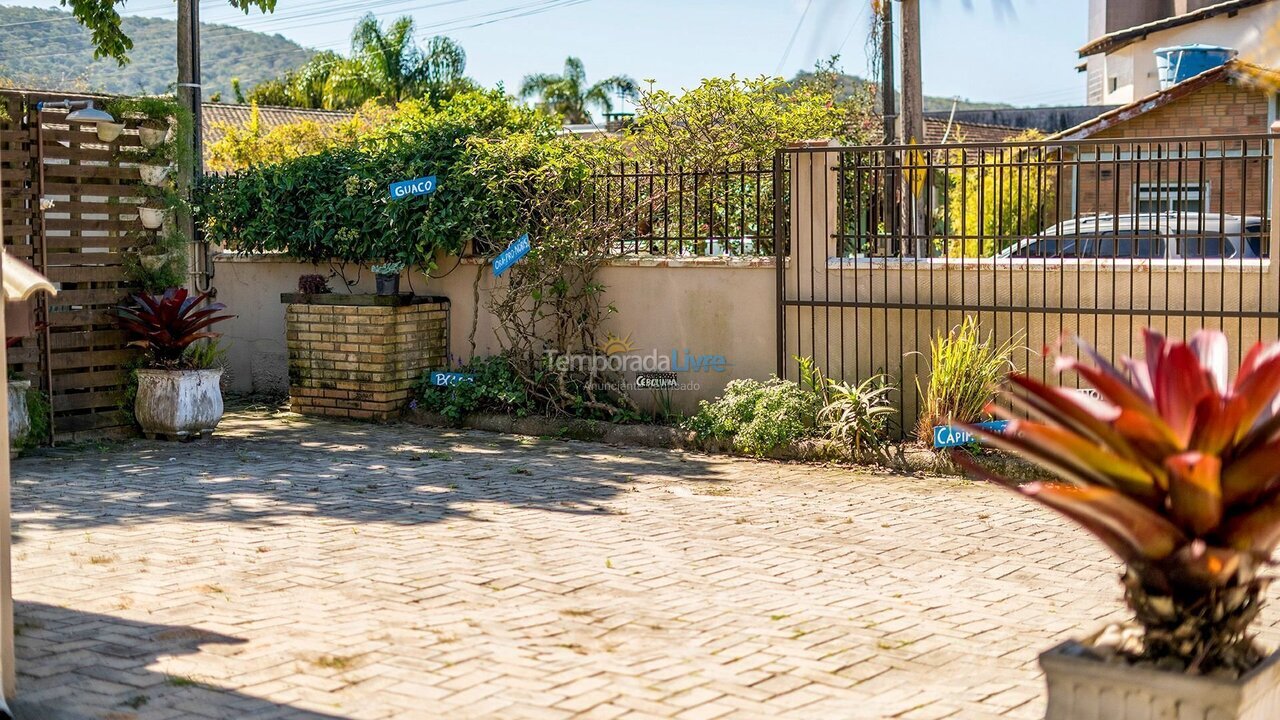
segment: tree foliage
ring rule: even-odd
[[[304,260],[369,265],[381,262],[401,262],[408,266],[431,267],[437,251],[458,252],[470,241],[494,238],[496,210],[508,204],[493,195],[489,181],[474,172],[476,141],[525,132],[545,139],[555,135],[555,125],[533,110],[512,105],[499,91],[467,92],[436,109],[425,101],[412,100],[373,115],[363,115],[329,135],[313,132],[308,141],[321,148],[317,153],[253,167],[224,178],[212,178],[199,200],[199,217],[211,241],[240,252],[283,252]],[[387,187],[391,181],[436,174],[439,189],[430,197],[391,200]]]
[[[457,94],[475,86],[465,77],[466,55],[462,47],[450,38],[437,35],[420,47],[415,38],[413,17],[404,16],[384,26],[370,13],[360,20],[353,29],[351,53],[346,57],[331,51],[316,54],[304,65],[277,78],[260,83],[247,94],[246,99],[257,104],[330,109],[346,109],[359,107],[372,99],[392,104],[411,99],[423,99],[436,106]]]
[[[704,79],[698,87],[678,95],[664,90],[650,90],[641,94],[638,115],[631,138],[636,154],[649,162],[687,168],[717,168],[728,162],[765,162],[772,158],[775,151],[795,141],[831,138],[853,145],[875,140],[877,123],[868,93],[857,94],[841,99],[827,77],[819,75],[807,82],[793,87],[780,78],[763,76],[749,80],[736,77]]]
[[[614,95],[634,101],[638,98],[639,90],[637,83],[629,77],[622,75],[610,77],[588,86],[584,65],[579,58],[570,57],[565,60],[563,74],[537,74],[525,76],[519,93],[522,99],[539,98],[539,106],[569,124],[582,124],[591,122],[590,108],[598,108],[606,113],[612,112]]]
[[[104,57],[114,59],[121,67],[129,63],[129,53],[133,48],[133,41],[122,28],[122,19],[115,6],[125,4],[125,0],[60,0],[62,7],[69,7],[76,20],[91,31],[96,58]],[[277,0],[228,0],[229,4],[247,14],[252,8],[257,8],[264,12],[274,12]]]
[[[950,166],[955,169],[938,178],[938,195],[943,198],[939,212],[942,236],[947,238],[947,246],[940,248],[941,254],[956,257],[991,257],[1023,238],[1037,234],[1050,224],[1055,201],[1057,165],[1052,158],[1053,151],[1038,147],[1021,148],[1012,146],[992,151],[980,162],[963,162],[962,150],[951,151]],[[1012,138],[1012,142],[1033,142],[1043,139],[1043,134],[1033,129]]]

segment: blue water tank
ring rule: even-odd
[[[1236,52],[1230,48],[1200,44],[1193,44],[1161,48],[1154,51],[1156,58],[1159,82],[1162,90],[1226,63],[1234,57]]]

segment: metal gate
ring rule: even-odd
[[[1247,135],[979,144],[850,147],[812,146],[784,149],[775,160],[778,375],[795,379],[798,358],[811,358],[827,377],[853,381],[884,372],[894,381],[903,434],[910,434],[919,420],[931,365],[930,345],[971,315],[992,344],[1014,340],[1013,366],[1045,379],[1055,375],[1046,353],[1064,333],[1081,336],[1107,356],[1141,355],[1141,327],[1148,326],[1177,337],[1204,327],[1221,329],[1230,337],[1233,363],[1257,340],[1275,340],[1280,329],[1280,270],[1273,268],[1276,164],[1272,134]]]

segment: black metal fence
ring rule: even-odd
[[[773,255],[774,229],[773,225],[774,185],[772,165],[740,162],[726,164],[713,170],[690,170],[682,168],[644,166],[638,163],[624,163],[595,175],[591,200],[595,214],[607,216],[627,217],[629,226],[614,246],[617,254],[646,254],[664,256]]]
[[[853,380],[884,372],[895,378],[903,426],[909,432],[922,414],[931,367],[930,343],[973,315],[990,343],[1015,342],[1014,365],[1044,378],[1052,375],[1052,363],[1041,354],[1064,332],[1079,335],[1109,356],[1140,355],[1143,325],[1180,337],[1203,327],[1222,329],[1230,338],[1235,361],[1256,340],[1274,340],[1280,330],[1280,271],[1271,269],[1271,214],[1274,135],[1260,135],[1035,142],[993,145],[935,145],[789,149],[778,154],[780,183],[789,187],[791,199],[779,199],[777,237],[793,244],[789,252],[778,252],[778,374],[796,376],[794,357],[812,357],[829,377]]]

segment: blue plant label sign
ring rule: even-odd
[[[432,386],[445,387],[474,382],[474,376],[469,374],[452,372],[432,372],[429,377]]]
[[[437,180],[435,175],[392,183],[390,187],[390,195],[393,200],[397,200],[413,196],[423,196],[433,194],[437,188]]]
[[[531,250],[530,236],[526,232],[495,258],[494,263],[494,271],[495,277],[500,276],[507,270],[514,265]]]
[[[973,435],[960,428],[951,426],[938,426],[933,428],[933,447],[938,448],[947,448],[967,445],[979,441]],[[979,422],[975,426],[998,433],[1004,433],[1010,421],[1002,421]]]

